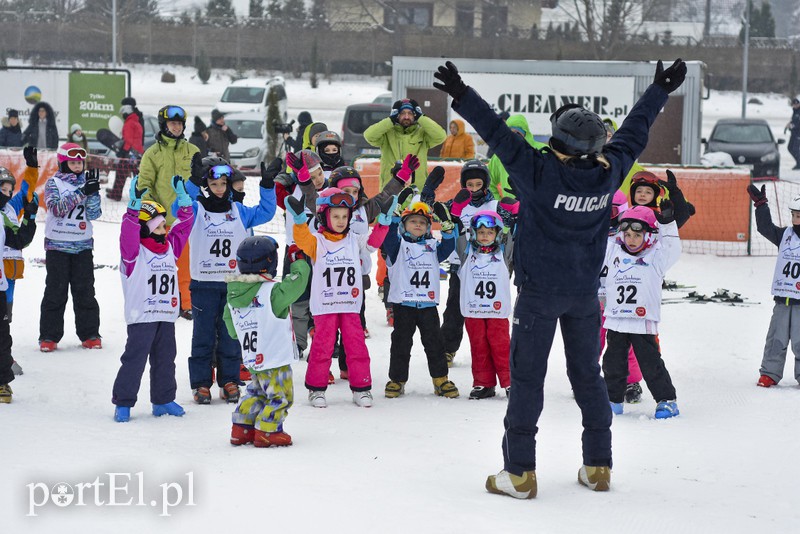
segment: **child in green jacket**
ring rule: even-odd
[[[227,280],[227,303],[223,317],[230,336],[241,341],[243,363],[253,377],[232,416],[233,424],[230,442],[234,445],[253,443],[255,447],[288,446],[292,444],[291,436],[283,431],[283,422],[293,402],[293,385],[291,364],[299,360],[289,312],[290,306],[304,293],[311,269],[306,261],[295,261],[304,257],[300,251],[288,259],[292,262],[290,273],[279,283],[272,280],[278,270],[277,243],[271,237],[256,236],[243,239],[237,250],[237,263],[241,275],[230,275]]]

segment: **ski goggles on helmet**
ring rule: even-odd
[[[634,221],[626,220],[619,224],[619,230],[624,232],[630,229],[635,232],[651,232],[654,230],[645,223],[640,221],[632,220]]]
[[[177,120],[185,122],[186,118],[186,113],[184,109],[179,106],[168,106],[162,110],[161,115],[163,119],[170,120]]]
[[[490,228],[496,228],[501,226],[496,218],[490,215],[486,214],[477,215],[472,219],[471,223],[472,227],[477,229],[481,227]]]
[[[660,187],[659,180],[657,176],[647,171],[640,171],[633,176],[631,182],[633,184],[654,184]]]
[[[227,165],[215,165],[209,169],[208,175],[211,179],[215,180],[220,179],[224,177],[229,178],[233,176],[233,170],[231,166]]]
[[[57,148],[57,154],[63,157],[65,157],[71,160],[84,160],[87,158],[87,154],[86,150],[80,147],[72,147],[67,149],[61,148]]]
[[[352,196],[347,193],[341,192],[328,196],[322,197],[318,197],[316,202],[318,206],[342,207],[351,208],[355,207],[355,202]]]
[[[421,215],[430,218],[431,214],[431,209],[429,205],[420,201],[411,203],[404,211],[403,214],[404,217],[412,215]]]

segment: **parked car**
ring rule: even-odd
[[[393,104],[392,93],[390,92],[386,92],[378,95],[372,102],[378,104],[385,104],[390,106]]]
[[[369,145],[364,138],[363,133],[370,126],[389,116],[391,109],[391,104],[382,104],[368,103],[351,105],[346,108],[342,128],[342,156],[349,164],[359,155],[380,156],[380,149]]]
[[[762,119],[720,119],[715,125],[709,138],[700,140],[707,146],[705,152],[724,152],[731,156],[735,164],[751,168],[753,178],[768,179],[779,179],[780,157],[778,145],[785,143],[785,139],[775,139],[767,122]]]
[[[288,116],[288,104],[284,78],[277,76],[269,79],[249,79],[237,80],[227,87],[215,107],[223,114],[243,112],[256,112],[266,117],[270,90],[274,90],[277,95],[281,122],[286,123]]]
[[[243,113],[231,113],[225,116],[225,123],[238,137],[238,142],[229,146],[231,163],[243,170],[247,170],[257,168],[261,162],[265,160],[268,146],[268,139],[264,115],[259,112],[245,112]]]

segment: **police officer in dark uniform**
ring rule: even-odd
[[[579,482],[596,491],[607,490],[610,484],[612,415],[598,361],[599,349],[600,308],[597,296],[598,279],[604,256],[613,195],[647,143],[649,130],[668,98],[685,80],[686,66],[680,59],[665,70],[659,60],[654,81],[643,94],[607,145],[604,123],[596,114],[573,103],[562,107],[551,116],[552,136],[548,147],[537,151],[512,131],[474,90],[466,86],[451,61],[438,68],[436,87],[453,97],[453,109],[469,122],[499,158],[507,170],[520,203],[514,254],[514,262],[519,293],[514,314],[510,352],[511,385],[503,440],[504,470],[487,478],[486,489],[490,492],[531,499],[537,493],[535,447],[538,420],[543,407],[543,391],[547,361],[558,321],[561,328],[567,363],[567,373],[583,419],[583,465],[579,471]]]
[[[796,163],[792,170],[796,170],[800,169],[800,99],[794,98],[791,103],[793,111],[790,121],[786,126],[784,132],[789,129],[790,133],[790,138],[787,148],[789,152],[795,160]]]

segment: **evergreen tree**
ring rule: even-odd
[[[212,18],[235,18],[235,11],[232,4],[232,0],[209,0],[206,9],[206,16]]]
[[[316,35],[313,40],[311,52],[310,63],[311,76],[310,77],[310,84],[312,89],[316,89],[318,86],[317,69],[318,71],[318,47]]]
[[[546,32],[545,40],[549,40],[554,39],[556,36],[552,21],[551,20],[548,25]]]
[[[313,0],[312,4],[307,13],[308,25],[310,28],[317,29],[328,29],[329,25],[326,14],[325,7],[325,0]]]
[[[276,92],[271,88],[268,95],[268,104],[266,121],[268,138],[267,151],[267,157],[264,159],[269,162],[278,157],[282,141],[282,136],[275,131],[274,124],[281,122],[280,112],[278,104],[278,97]]]
[[[282,7],[282,17],[284,21],[291,23],[297,23],[306,24],[306,14],[304,2],[303,0],[285,0]]]
[[[268,0],[266,8],[266,15],[269,20],[275,22],[279,22],[282,15],[282,0]]]
[[[752,4],[750,6],[750,30],[749,34],[750,38],[775,38],[775,21],[771,11],[771,7],[769,2],[763,1],[760,8],[756,7]],[[743,43],[744,39],[745,28],[743,21],[739,34],[739,41]]]
[[[530,35],[530,39],[533,40],[539,40],[539,29],[537,24],[534,24],[531,29]]]
[[[264,19],[264,9],[263,0],[249,0],[248,15],[250,19]]]

